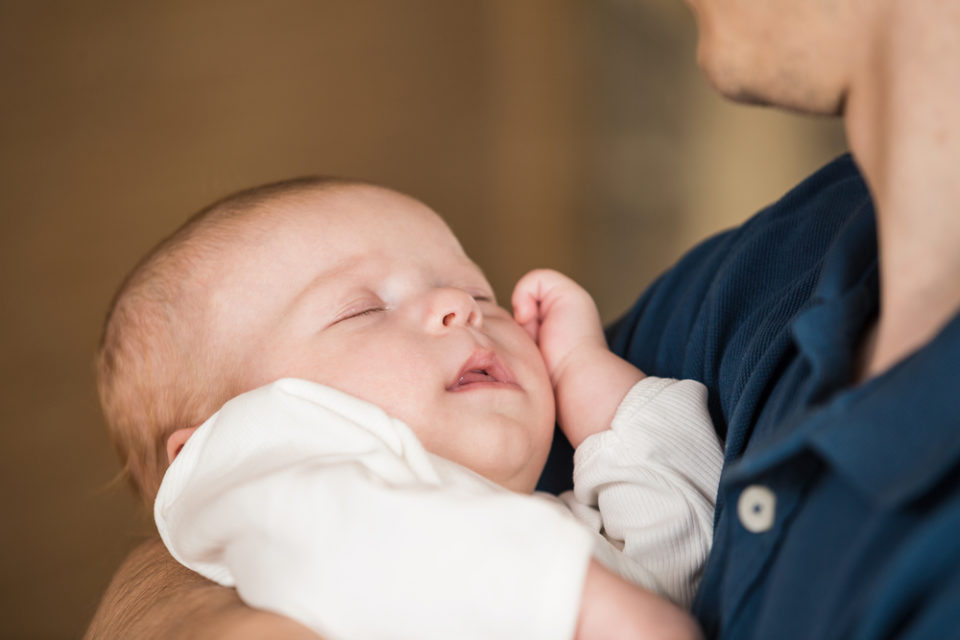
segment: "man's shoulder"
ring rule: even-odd
[[[764,282],[775,284],[798,277],[797,261],[804,265],[819,262],[843,228],[870,200],[868,189],[852,157],[847,153],[832,161],[801,182],[781,198],[762,209],[739,226],[709,238],[688,252],[667,275],[677,274],[674,278],[690,272],[702,277],[707,276],[714,286],[726,280],[742,281],[746,277],[761,277]]]
[[[711,391],[711,412],[722,434],[724,409],[718,404],[735,402],[747,378],[756,374],[758,362],[774,360],[789,347],[789,325],[794,316],[809,303],[836,241],[855,218],[872,215],[869,192],[851,156],[845,155],[829,163],[778,200],[738,227],[709,238],[686,254],[675,266],[660,277],[609,333],[611,348],[651,375],[701,380]]]
[[[692,331],[697,319],[704,320],[704,313],[719,320],[727,316],[741,319],[770,295],[817,276],[809,270],[819,267],[841,230],[870,200],[864,181],[851,157],[844,154],[805,180],[776,202],[763,209],[740,226],[718,234],[698,244],[655,281],[627,314],[610,329],[610,337],[616,351],[623,352],[641,346],[633,339],[641,328],[656,329],[655,334]],[[682,378],[678,371],[655,371],[657,375]]]

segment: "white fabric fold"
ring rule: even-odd
[[[685,604],[689,600],[709,545],[720,454],[706,410],[702,384],[646,378],[628,393],[609,430],[588,438],[576,453],[575,491],[562,496],[570,511],[555,499],[512,493],[456,464],[426,452],[408,426],[373,405],[333,389],[303,380],[285,379],[234,398],[195,432],[165,475],[154,507],[159,533],[174,557],[184,565],[223,585],[234,586],[247,604],[290,616],[328,638],[560,639],[573,637],[588,559],[592,554],[625,577]]]
[[[585,572],[593,542],[591,536],[557,504],[504,490],[461,467],[426,452],[406,425],[374,406],[330,388],[299,380],[285,379],[233,399],[195,432],[165,475],[155,506],[156,523],[166,546],[182,564],[223,585],[234,586],[247,604],[290,616],[328,638],[477,638],[568,638],[573,636]]]

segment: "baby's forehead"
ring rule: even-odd
[[[455,286],[492,298],[492,292],[482,271],[471,261],[441,218],[422,203],[397,193],[380,188],[347,188],[296,194],[272,199],[234,221],[234,232],[226,233],[223,250],[204,258],[213,267],[194,290],[206,331],[226,350],[232,353],[258,341],[251,337],[259,330],[265,334],[283,327],[313,326],[322,319],[331,319],[344,305],[355,304],[362,296],[376,295],[393,302],[428,286]]]
[[[309,225],[315,229],[318,225],[329,225],[329,229],[344,233],[367,233],[385,226],[410,225],[421,227],[456,240],[449,228],[439,215],[420,201],[404,194],[385,187],[362,183],[335,184],[302,189],[276,195],[252,207],[244,221],[252,230],[269,233],[288,226]]]
[[[216,258],[228,267],[240,261],[291,261],[297,258],[323,263],[345,256],[362,256],[372,253],[387,258],[409,256],[431,257],[444,261],[467,262],[472,265],[454,234],[440,216],[420,201],[387,188],[364,184],[347,184],[300,190],[275,196],[258,204],[234,219],[225,221],[223,246],[226,250]]]

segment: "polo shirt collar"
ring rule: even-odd
[[[792,322],[791,331],[796,346],[811,368],[810,401],[817,401],[831,394],[848,383],[853,376],[858,344],[865,328],[877,313],[879,288],[876,223],[872,205],[867,201],[845,224],[825,257],[822,269],[809,304]]]
[[[921,496],[960,463],[960,404],[957,397],[957,367],[960,362],[960,315],[953,318],[930,343],[883,374],[858,387],[837,395],[810,428],[810,443],[829,463],[876,503],[891,507]]]
[[[892,507],[919,496],[960,463],[960,398],[951,402],[958,395],[957,370],[960,365],[960,314],[954,317],[931,342],[884,373],[857,387],[848,387],[854,372],[857,347],[865,327],[876,316],[879,297],[875,215],[869,203],[851,217],[825,258],[824,265],[809,306],[797,316],[790,327],[797,349],[810,367],[809,392],[805,407],[786,436],[745,458],[732,475],[744,478],[805,450],[813,450],[871,501]]]

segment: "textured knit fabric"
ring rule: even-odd
[[[704,242],[658,280],[609,334],[612,348],[649,374],[701,380],[710,391],[710,413],[719,434],[725,438],[725,465],[718,496],[714,545],[694,608],[710,638],[956,638],[960,627],[960,457],[960,403],[956,401],[960,358],[960,318],[956,317],[927,345],[875,379],[851,386],[858,340],[878,311],[878,279],[875,217],[867,189],[852,159],[842,156],[742,226]]]
[[[587,438],[578,453],[576,495],[562,497],[589,524],[586,528],[552,498],[514,494],[455,464],[426,452],[406,425],[369,404],[332,389],[302,380],[282,380],[234,399],[195,432],[165,476],[154,508],[158,529],[170,552],[184,565],[221,584],[235,587],[248,604],[286,614],[329,638],[572,638],[590,552],[620,575],[689,603],[710,545],[713,505],[723,455],[707,415],[705,390],[700,383],[649,378],[635,385],[618,408],[611,430]],[[688,456],[678,450],[690,447],[700,453]]]
[[[714,502],[722,463],[721,449],[706,410],[706,388],[697,382],[649,377],[634,386],[621,403],[609,430],[589,436],[575,453],[574,490],[561,495],[575,516],[599,536],[594,556],[624,578],[655,591],[689,609],[711,544]]]

